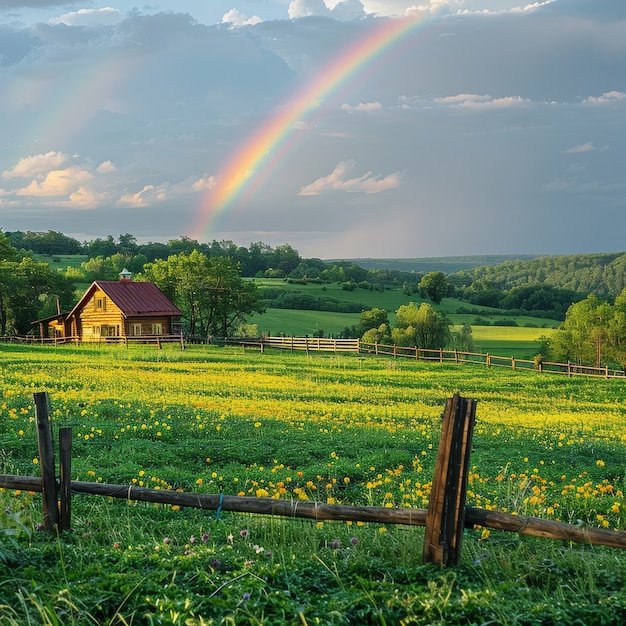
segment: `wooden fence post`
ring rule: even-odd
[[[58,527],[59,517],[53,443],[48,413],[48,397],[46,392],[35,392],[34,397],[38,435],[39,457],[42,479],[43,511],[43,525],[45,530],[51,530],[54,526]]]
[[[441,565],[454,565],[458,563],[465,524],[465,504],[472,436],[475,419],[475,400],[463,398],[457,393],[447,401],[443,417],[442,430],[427,514],[423,558],[423,562]]]
[[[71,460],[72,428],[59,428],[59,435],[60,463],[60,530],[70,530],[71,524]]]

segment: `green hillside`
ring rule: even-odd
[[[540,318],[529,316],[505,316],[503,311],[487,307],[475,306],[468,308],[468,304],[452,298],[444,298],[439,306],[429,302],[436,310],[445,313],[457,330],[464,322],[471,325],[477,351],[526,359],[531,359],[541,350],[541,339],[559,324],[559,320]],[[315,336],[319,334],[326,336],[337,336],[347,327],[351,327],[359,322],[360,314],[275,308],[268,307],[265,313],[252,316],[249,321],[257,326],[258,334],[275,335]],[[291,284],[279,279],[254,279],[260,290],[285,290],[286,292],[361,304],[366,307],[386,309],[389,313],[390,324],[395,325],[395,312],[400,306],[415,302],[424,302],[416,294],[408,295],[400,289],[387,289],[380,291],[364,289],[345,290],[338,284]]]
[[[427,257],[418,258],[357,258],[338,260],[340,259],[329,260],[328,263],[341,262],[350,262],[366,269],[375,269],[396,270],[406,272],[424,273],[436,271],[441,271],[447,274],[477,267],[498,265],[508,261],[527,261],[535,259],[539,255],[471,255],[467,256]]]

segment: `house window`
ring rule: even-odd
[[[106,309],[106,297],[104,296],[98,296],[95,301],[96,309],[105,311]]]
[[[141,323],[134,323],[132,326],[133,335],[138,336],[142,334],[142,327]]]
[[[162,335],[162,323],[153,323],[152,326],[152,334],[155,335]]]
[[[100,333],[102,337],[115,337],[119,336],[119,326],[109,325],[102,325],[100,328]]]

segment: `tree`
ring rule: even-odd
[[[471,326],[469,323],[465,322],[459,331],[452,334],[453,344],[456,349],[466,352],[470,352],[474,350],[473,336]]]
[[[599,368],[605,356],[609,356],[609,328],[613,326],[614,308],[608,303],[600,300],[592,294],[585,299],[571,305],[566,314],[565,321],[550,337],[547,343],[551,358],[563,361],[567,360],[583,365],[594,365]]]
[[[423,303],[418,307],[413,301],[408,305],[403,305],[397,311],[397,320],[396,325],[392,332],[392,339],[396,345],[407,346],[415,346],[428,349],[444,348],[450,337],[449,320],[442,314],[434,310],[430,304]]]
[[[195,249],[189,255],[181,254],[169,256],[167,260],[158,260],[145,266],[143,276],[138,278],[153,281],[181,310],[190,335],[227,337],[237,330],[238,326],[244,323],[247,315],[263,312],[260,297],[255,283],[243,280],[236,265],[227,257],[208,257]]]
[[[388,344],[392,342],[392,338],[390,334],[390,329],[388,324],[382,324],[377,328],[370,328],[362,335],[361,340],[365,343],[371,343]]]
[[[60,306],[68,307],[73,299],[73,287],[70,281],[60,273],[50,269],[49,264],[37,262],[27,256],[19,260],[0,260],[0,334],[4,335],[8,333],[26,334],[32,327],[30,323],[44,315],[50,315],[56,313],[57,301]]]
[[[432,300],[435,304],[439,304],[444,296],[448,295],[449,285],[446,276],[443,272],[438,271],[436,272],[430,272],[423,276],[418,285],[418,288],[423,296],[427,297]]]
[[[388,310],[376,307],[361,312],[358,335],[363,336],[368,331],[372,329],[380,330],[383,325],[387,329],[382,332],[388,336],[390,333],[390,329],[388,317]]]

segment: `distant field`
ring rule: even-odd
[[[514,356],[521,359],[532,359],[541,349],[541,338],[559,324],[558,320],[522,316],[505,318],[501,315],[494,315],[492,309],[466,304],[453,299],[444,299],[440,305],[432,305],[446,314],[458,330],[460,325],[467,323],[471,325],[476,351],[505,356]],[[321,331],[327,336],[337,336],[344,328],[358,324],[360,314],[352,314],[268,308],[263,315],[256,315],[249,320],[257,326],[259,334],[280,335],[313,336]],[[399,289],[380,291],[357,289],[350,291],[345,290],[338,284],[321,285],[315,284],[301,285],[289,284],[277,279],[255,279],[256,284],[261,288],[270,287],[322,297],[330,297],[341,301],[362,303],[367,306],[383,308],[391,312],[389,316],[391,324],[395,323],[395,311],[401,306],[412,302],[419,303],[424,301],[415,294],[408,296]],[[518,326],[493,326],[494,322],[502,322],[504,318],[514,321]],[[478,313],[456,314],[458,307],[470,308]],[[477,317],[491,325],[478,325],[474,323]]]
[[[531,360],[541,349],[541,338],[549,335],[552,329],[519,327],[487,326],[472,326],[472,334],[476,352],[478,352],[501,356],[513,356],[519,359],[526,359]]]
[[[337,335],[347,326],[352,326],[359,322],[360,314],[352,314],[317,311],[282,309],[267,309],[266,314],[253,316],[249,319],[250,323],[257,324],[259,334],[274,336],[281,334],[289,336],[313,336],[320,330],[324,332],[324,336]]]
[[[51,268],[56,270],[61,269],[65,270],[68,267],[74,267],[78,268],[84,262],[89,260],[89,255],[48,255],[38,254],[33,256],[36,261],[48,263]]]

